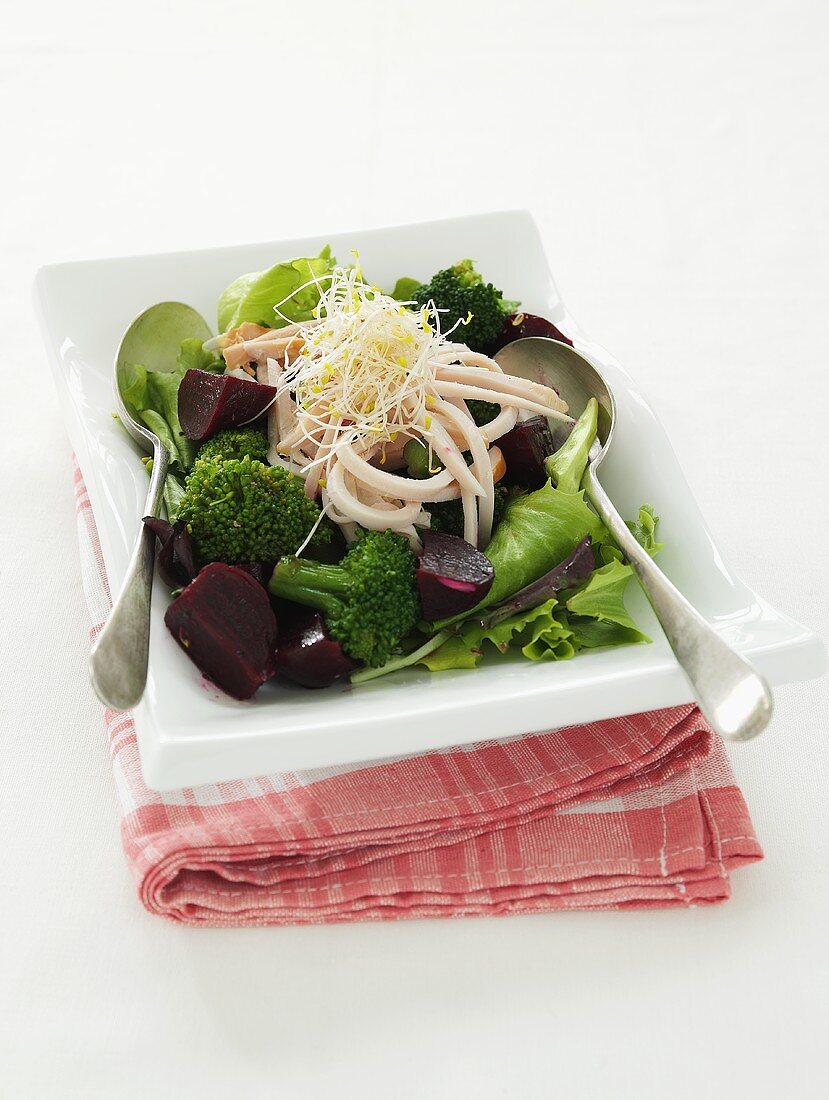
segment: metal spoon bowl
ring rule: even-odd
[[[598,470],[611,445],[617,408],[607,381],[589,361],[567,344],[545,337],[528,337],[509,344],[496,355],[496,360],[506,372],[555,387],[567,403],[571,414],[577,417],[592,397],[599,403],[598,436],[591,449],[582,485],[586,494],[637,575],[679,663],[688,678],[703,715],[716,731],[728,739],[747,740],[759,734],[767,725],[773,709],[770,688],[749,661],[734,651],[676,588],[634,538],[598,480]]]
[[[138,703],[146,686],[155,536],[142,524],[136,539],[125,577],[108,619],[90,655],[90,671],[93,688],[102,702],[116,710],[127,710]],[[193,337],[206,341],[212,334],[207,322],[191,307],[179,302],[162,302],[144,311],[128,327],[119,345],[114,364],[114,393],[117,412],[123,425],[142,450],[153,455],[152,470],[143,515],[158,516],[170,455],[157,436],[133,416],[125,403],[124,392],[132,380],[130,368],[137,364],[159,371],[174,370],[182,340]]]

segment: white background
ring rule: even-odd
[[[596,914],[243,931],[182,929],[148,916],[136,901],[119,846],[117,809],[98,706],[86,684],[86,626],[75,543],[69,450],[29,306],[33,271],[48,260],[203,247],[526,205],[538,219],[561,292],[585,331],[617,355],[651,395],[728,562],[771,602],[827,636],[827,398],[829,4],[815,2],[462,2],[136,2],[18,3],[0,28],[0,444],[3,492],[0,498],[0,836],[0,1081],[13,1097],[552,1097],[826,1096],[829,716],[826,680],[778,690],[776,721],[761,741],[730,753],[768,858],[736,875],[730,904],[696,912]]]

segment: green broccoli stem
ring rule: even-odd
[[[399,670],[412,666],[437,649],[452,636],[455,631],[451,629],[445,629],[436,634],[420,647],[411,653],[393,658],[380,667],[366,667],[358,670],[351,674],[350,681],[355,684],[362,683]]]
[[[277,563],[269,583],[269,590],[272,595],[295,601],[322,611],[326,616],[335,616],[341,612],[342,604],[339,598],[349,592],[351,580],[346,570],[340,566],[297,558],[284,558]]]

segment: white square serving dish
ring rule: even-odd
[[[618,399],[618,429],[603,471],[603,483],[624,516],[634,517],[640,502],[651,502],[661,517],[661,567],[731,644],[750,657],[773,684],[819,675],[824,667],[824,649],[816,636],[766,604],[729,571],[712,541],[663,431],[635,382],[604,350],[588,340],[569,317],[554,284],[535,223],[527,212],[505,212],[444,221],[210,250],[54,265],[39,270],[34,297],[69,435],[85,479],[97,523],[111,589],[119,589],[147,494],[147,477],[134,445],[112,418],[112,363],[120,337],[135,315],[154,302],[173,299],[190,303],[212,321],[219,293],[236,276],[293,256],[314,254],[327,242],[342,259],[355,247],[371,280],[388,287],[402,274],[424,277],[462,257],[473,256],[486,276],[529,311],[551,318],[603,372]],[[402,673],[354,688],[339,687],[317,692],[270,683],[250,703],[238,703],[209,688],[164,627],[163,616],[169,597],[161,584],[155,584],[147,690],[134,715],[145,779],[150,788],[161,790],[303,768],[346,764],[515,734],[687,702],[690,690],[641,591],[631,591],[630,609],[654,643],[582,653],[569,662],[535,664],[520,658],[495,660],[474,671]]]

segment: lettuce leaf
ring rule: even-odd
[[[568,492],[555,488],[549,482],[540,489],[516,498],[510,503],[486,552],[495,569],[495,579],[486,599],[486,605],[497,603],[548,571],[565,558],[585,536],[590,535],[594,542],[600,542],[607,533],[601,520],[586,502],[582,491]]]
[[[168,520],[172,523],[177,517],[184,491],[184,485],[182,477],[168,471],[162,491],[162,497],[166,510]],[[148,456],[141,459],[148,474],[152,474],[153,464],[153,458]]]
[[[626,521],[626,525],[639,543],[652,558],[662,549],[664,544],[656,540],[656,528],[660,518],[654,514],[653,507],[647,503],[640,506],[637,521]],[[614,561],[624,562],[624,556],[614,541],[608,537],[608,541],[602,544],[598,549],[599,558],[604,565]]]
[[[408,302],[416,300],[415,294],[422,284],[420,280],[404,276],[398,279],[390,295],[397,301]]]
[[[456,668],[475,668],[486,652],[505,653],[510,649],[520,649],[524,657],[535,661],[566,660],[572,658],[580,649],[646,642],[651,640],[636,627],[624,604],[624,592],[633,574],[631,567],[615,560],[593,573],[586,583],[571,593],[562,608],[554,598],[534,608],[519,613],[491,628],[479,621],[472,621],[463,626],[438,649],[420,659],[419,663],[434,671]]]
[[[636,628],[632,629],[612,622],[580,617],[571,615],[567,617],[567,622],[572,635],[573,644],[578,648],[597,648],[646,642],[650,640]]]
[[[536,610],[544,613],[536,615],[520,635],[522,652],[525,657],[532,660],[567,660],[573,657],[580,647],[576,644],[565,615],[558,616],[553,614],[554,600]]]
[[[564,444],[552,455],[546,459],[545,466],[547,474],[558,488],[566,492],[576,492],[579,488],[587,464],[589,451],[596,437],[598,421],[598,402],[592,397],[576,422]]]
[[[497,652],[506,653],[516,634],[534,619],[542,609],[537,608],[504,621],[491,628],[487,628],[480,622],[471,622],[450,638],[436,651],[418,661],[433,671],[438,671],[453,668],[475,668],[484,654],[484,642],[489,643]]]
[[[456,668],[474,668],[487,651],[504,654],[511,648],[519,648],[525,657],[533,661],[570,659],[580,648],[573,642],[573,634],[564,616],[556,616],[557,600],[551,599],[545,603],[522,612],[489,628],[480,622],[473,622],[463,627],[436,651],[423,657],[419,662],[434,671]]]
[[[201,340],[197,338],[186,338],[181,344],[177,359],[178,368],[181,376],[189,369],[196,369],[220,372],[224,370],[224,362],[213,353],[205,351]]]
[[[194,338],[183,340],[177,359],[176,367],[168,372],[149,369],[139,364],[132,364],[127,368],[129,381],[122,391],[124,402],[134,417],[146,425],[161,441],[169,453],[172,473],[182,475],[190,469],[199,445],[184,437],[178,415],[178,392],[181,381],[187,370],[193,368],[221,372],[224,368],[223,361],[204,351],[201,340]]]
[[[224,332],[244,322],[251,322],[274,328],[282,327],[288,323],[311,320],[319,300],[319,289],[312,281],[329,276],[337,262],[331,254],[330,246],[326,245],[316,257],[301,257],[278,264],[264,272],[249,273],[238,277],[221,294],[218,305],[218,326],[220,332]],[[275,314],[277,304],[283,317]]]
[[[586,583],[572,594],[566,602],[567,611],[575,615],[595,619],[601,622],[612,623],[638,635],[637,641],[651,641],[648,637],[639,631],[629,614],[624,602],[624,593],[628,583],[634,574],[631,566],[615,560],[593,572]]]
[[[151,370],[139,364],[129,365],[130,381],[128,386],[121,391],[129,412],[158,437],[169,453],[171,465],[180,472],[186,472],[192,464],[198,446],[184,437],[178,417],[177,404],[178,389],[183,373],[178,370],[168,373]]]
[[[600,543],[607,535],[604,525],[585,500],[583,492],[568,492],[555,488],[549,482],[539,490],[517,497],[510,502],[486,551],[486,555],[494,566],[495,578],[486,598],[471,611],[436,624],[436,630],[473,615],[483,608],[499,603],[547,572],[564,559],[586,535],[590,535],[594,543]]]
[[[640,507],[637,521],[626,521],[626,525],[640,544],[652,558],[662,549],[664,544],[656,541],[656,528],[660,518],[654,514],[654,510],[651,505],[645,504]]]

